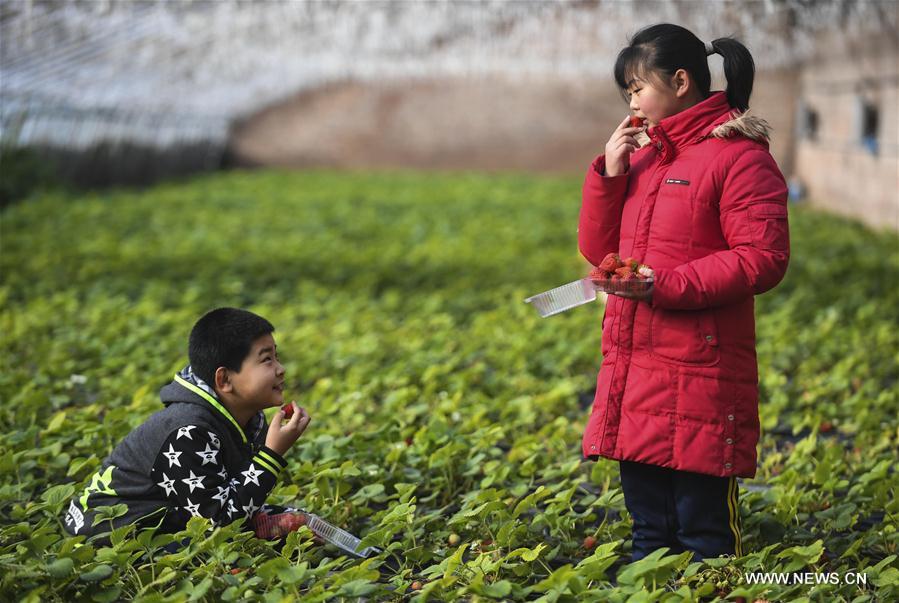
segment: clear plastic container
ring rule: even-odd
[[[590,278],[584,278],[527,298],[525,302],[534,306],[543,318],[554,315],[583,304],[596,300],[596,288]]]
[[[276,540],[281,538],[305,525],[318,538],[323,541],[334,545],[346,552],[359,557],[366,557],[381,550],[371,546],[358,551],[361,539],[333,525],[316,515],[302,511],[292,510],[273,514],[259,513],[254,516],[253,521],[254,530],[258,538],[269,540]]]
[[[653,286],[653,278],[647,279],[622,280],[604,279],[591,279],[596,290],[608,293],[642,293],[647,291]]]
[[[361,540],[353,535],[333,525],[316,515],[307,513],[307,526],[316,536],[346,552],[356,556],[364,558],[381,551],[375,547],[367,547],[358,551]]]

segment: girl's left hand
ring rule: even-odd
[[[651,302],[652,294],[654,285],[645,291],[637,292],[613,292],[608,294],[612,295],[616,295],[628,299],[633,299],[637,301],[644,301],[648,303]]]

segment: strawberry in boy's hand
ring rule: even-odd
[[[294,402],[278,409],[269,425],[265,440],[265,445],[278,454],[284,455],[302,434],[310,422],[311,418],[306,410]]]
[[[644,124],[644,119],[635,116],[631,116],[630,119],[630,127],[642,127]]]

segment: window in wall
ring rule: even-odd
[[[818,112],[810,107],[805,107],[803,122],[804,136],[807,140],[814,141],[818,141],[819,119]]]
[[[800,100],[797,106],[796,117],[796,135],[800,140],[817,141],[819,128],[819,115],[817,111],[804,100]]]
[[[878,154],[878,134],[880,118],[878,107],[873,103],[864,99],[859,99],[858,106],[858,120],[860,144],[873,154]]]

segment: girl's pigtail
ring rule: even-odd
[[[714,50],[723,57],[724,72],[727,82],[727,98],[730,105],[741,112],[745,112],[749,107],[749,101],[753,86],[755,67],[753,59],[748,49],[741,43],[734,38],[727,37],[715,39],[712,43]]]

